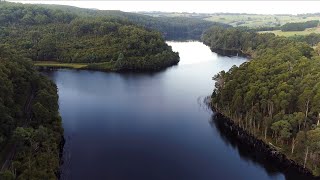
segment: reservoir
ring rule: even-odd
[[[252,179],[285,179],[284,175],[280,173],[267,171],[265,166],[242,156],[237,147],[233,145],[219,133],[219,131],[211,121],[212,113],[203,103],[204,98],[211,95],[214,88],[213,76],[223,70],[227,71],[234,65],[238,66],[247,60],[240,57],[224,57],[211,52],[209,48],[200,42],[167,42],[176,51],[180,53],[180,61],[178,65],[166,69],[160,72],[150,73],[117,73],[62,69],[45,73],[58,85],[60,111],[63,121],[64,133],[66,141],[64,152],[61,179],[128,180],[175,180]]]

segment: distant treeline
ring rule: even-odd
[[[249,29],[244,27],[230,28],[213,27],[204,32],[202,36],[202,41],[207,45],[214,51],[218,53],[222,51],[219,50],[226,50],[239,51],[245,54],[253,56],[257,55],[260,51],[267,47],[271,46],[275,46],[274,43],[278,43],[281,45],[285,45],[286,43],[297,42],[304,42],[311,46],[316,46],[320,41],[320,34],[312,33],[308,35],[297,35],[286,38],[284,37],[278,37],[271,33],[266,33],[260,34],[255,32],[256,29]]]
[[[226,24],[215,22],[208,21],[195,18],[181,17],[154,17],[143,15],[136,14],[132,13],[128,13],[117,11],[108,14],[114,16],[123,17],[134,23],[138,24],[146,28],[155,30],[160,31],[166,40],[199,40],[203,32],[207,29],[213,26],[232,27],[232,26]]]
[[[312,34],[304,35],[297,35],[288,37],[288,39],[291,39],[298,42],[304,42],[312,46],[316,46],[320,41],[320,34],[316,33],[310,33]]]
[[[214,51],[216,52],[220,50],[240,51],[245,54],[252,55],[256,52],[258,48],[263,48],[263,45],[267,44],[271,39],[275,38],[275,35],[271,33],[259,34],[251,30],[244,28],[229,28],[213,27],[204,32],[202,36],[202,41],[207,45]]]
[[[106,17],[125,20],[144,27],[150,29],[160,31],[166,40],[200,40],[201,35],[207,28],[214,26],[231,27],[233,26],[222,23],[203,20],[198,18],[180,17],[155,17],[134,13],[125,12],[114,10],[99,10],[83,9],[69,6],[53,5],[41,5],[39,6],[52,9],[56,9],[61,11],[73,13],[79,15],[83,17]]]
[[[207,29],[213,26],[226,27],[230,27],[232,26],[226,24],[198,19],[193,18],[177,17],[160,17],[152,21],[148,21],[147,23],[143,22],[139,22],[137,23],[142,23],[143,26],[158,30],[164,35],[165,39],[170,40],[200,40],[200,38],[203,32]]]
[[[281,26],[274,26],[270,27],[267,26],[263,27],[258,27],[253,29],[258,32],[259,31],[269,31],[280,30],[281,28]]]
[[[272,31],[276,30],[287,31],[303,31],[308,28],[318,27],[319,21],[317,20],[313,20],[311,21],[302,22],[294,23],[287,23],[281,26],[275,26],[269,27],[267,26],[263,27],[259,27],[253,29],[256,31]]]
[[[314,20],[310,21],[303,22],[291,23],[287,23],[283,25],[282,25],[280,29],[283,31],[303,31],[308,28],[310,28],[317,27],[319,23],[319,20]]]

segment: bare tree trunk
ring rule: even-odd
[[[248,115],[246,115],[245,124],[245,129],[247,129],[247,123],[248,125],[247,118],[248,120]]]
[[[268,112],[270,117],[272,118],[273,110],[273,106],[272,102],[268,102]]]
[[[306,110],[305,115],[304,128],[306,128],[306,122],[309,108],[309,100],[310,102],[309,98],[306,103]]]
[[[309,107],[309,100],[310,102],[309,98],[306,103],[306,109],[305,116],[306,118],[308,113]]]
[[[293,154],[295,146],[295,138],[292,138],[292,147],[291,154]]]
[[[264,134],[266,140],[267,137],[267,129],[268,129],[266,125],[265,130]]]
[[[304,167],[305,169],[306,165],[308,154],[308,146],[307,148],[304,162]]]

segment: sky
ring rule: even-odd
[[[164,1],[97,1],[85,1],[81,0],[75,1],[57,1],[45,0],[29,1],[22,0],[18,1],[13,2],[30,3],[54,4],[69,5],[85,8],[93,8],[103,10],[120,10],[128,12],[145,11],[158,11],[169,12],[212,13],[222,12],[227,13],[243,13],[266,14],[294,14],[315,13],[320,12],[320,1],[172,1],[168,0]]]

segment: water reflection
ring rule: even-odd
[[[218,121],[217,120],[215,114],[213,114],[210,121],[209,122],[212,128],[213,128],[218,132],[220,137],[222,138],[226,145],[230,146],[238,152],[242,160],[249,162],[253,162],[254,164],[264,168],[273,180],[274,179],[278,179],[281,172],[280,173],[279,169],[272,164],[272,162],[267,161],[265,157],[261,156],[252,149],[250,149],[240,142],[235,139],[231,136],[229,136],[226,130],[224,125]]]

